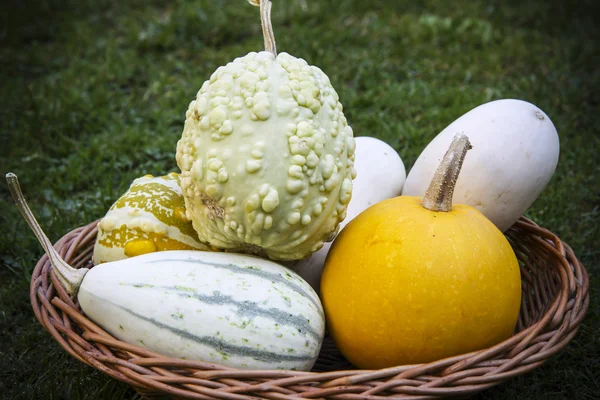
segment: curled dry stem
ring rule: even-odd
[[[45,251],[59,280],[69,295],[73,296],[77,294],[84,277],[90,270],[86,268],[76,269],[67,264],[58,253],[48,238],[43,231],[29,207],[25,199],[20,187],[17,176],[10,171],[6,176],[7,182],[15,202],[21,213]]]
[[[277,55],[276,44],[273,30],[271,20],[271,12],[272,4],[271,0],[248,0],[249,3],[260,8],[261,22],[264,40],[265,51],[271,52],[275,58]]]

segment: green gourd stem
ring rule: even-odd
[[[431,211],[435,211],[448,212],[452,210],[452,199],[457,180],[466,154],[472,147],[467,136],[463,134],[457,134],[454,138],[448,150],[442,160],[435,173],[431,183],[421,201],[421,205],[425,208]]]
[[[83,280],[89,269],[86,268],[76,269],[67,264],[58,253],[48,238],[43,231],[29,207],[25,199],[20,187],[17,176],[13,173],[9,172],[6,177],[10,191],[17,206],[45,251],[56,274],[59,280],[69,295],[72,296],[76,295]]]
[[[255,6],[260,7],[261,21],[262,28],[264,40],[265,50],[271,53],[276,57],[277,55],[275,38],[274,35],[271,20],[271,12],[272,4],[271,0],[248,0],[250,4]]]

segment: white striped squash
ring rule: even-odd
[[[318,355],[324,335],[325,322],[321,302],[309,284],[292,271],[276,263],[252,256],[228,253],[180,250],[147,254],[115,262],[98,265],[88,272],[79,289],[78,299],[83,310],[87,316],[120,340],[143,347],[167,356],[218,363],[238,368],[310,370]]]

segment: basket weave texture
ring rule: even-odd
[[[533,370],[566,346],[575,335],[589,305],[589,277],[569,246],[552,233],[522,217],[506,234],[520,262],[523,292],[520,316],[514,335],[507,340],[491,348],[426,364],[400,366],[379,370],[357,370],[344,359],[329,337],[325,340],[318,360],[311,372],[269,370],[239,370],[215,364],[168,358],[139,347],[117,340],[83,315],[77,303],[66,294],[53,272],[46,256],[41,258],[33,272],[30,295],[36,318],[61,346],[75,358],[131,386],[142,395],[149,397],[166,395],[176,398],[203,399],[249,399],[256,398],[285,399],[290,398],[381,399],[385,398],[424,399],[472,395],[510,378]],[[91,257],[96,235],[96,222],[72,231],[59,240],[55,246],[68,263],[76,267],[91,267]]]

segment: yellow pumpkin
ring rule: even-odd
[[[511,336],[518,318],[521,296],[521,283],[518,261],[508,241],[495,225],[474,208],[466,205],[451,205],[452,191],[469,144],[465,135],[456,138],[436,174],[425,198],[402,196],[386,200],[367,209],[347,225],[334,241],[325,264],[321,286],[322,298],[329,330],[340,350],[348,360],[360,368],[375,369],[399,365],[428,362],[489,347]]]

